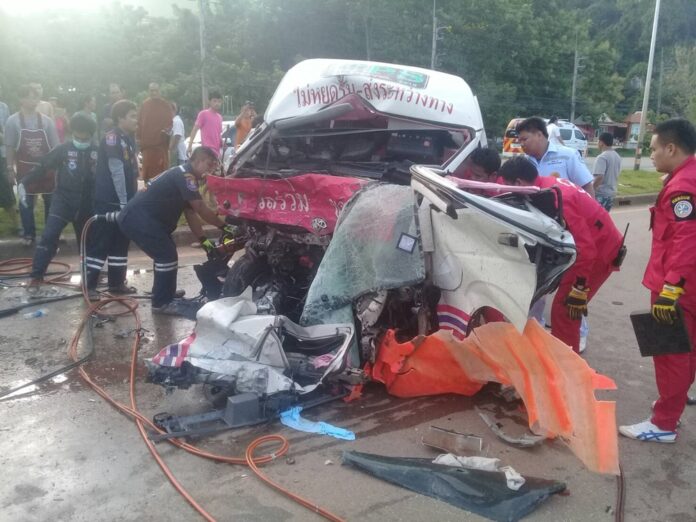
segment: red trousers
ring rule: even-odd
[[[168,169],[169,163],[168,149],[167,145],[144,148],[141,150],[142,158],[141,175],[142,179],[146,181],[158,175]]]
[[[564,302],[576,280],[578,274],[571,268],[562,278],[552,304],[551,315],[552,334],[571,347],[575,352],[579,352],[580,332],[580,320],[574,320],[569,317],[567,308]],[[598,260],[592,267],[590,273],[586,275],[590,289],[588,296],[588,302],[592,299],[602,285],[615,269],[611,263],[604,260]]]
[[[662,430],[674,431],[685,407],[689,389],[693,383],[696,373],[696,354],[693,350],[693,343],[696,338],[696,304],[680,301],[680,305],[683,310],[685,325],[692,341],[692,352],[684,354],[661,355],[653,357],[656,381],[659,397],[654,407],[651,421]],[[659,293],[653,292],[651,296],[651,303],[657,299]]]

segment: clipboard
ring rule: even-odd
[[[653,317],[650,310],[635,311],[629,314],[642,357],[688,353],[692,350],[692,343],[685,326],[681,309],[677,306],[678,317],[673,325],[665,325],[657,322]]]

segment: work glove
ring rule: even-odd
[[[19,183],[17,186],[17,195],[20,203],[24,208],[28,207],[26,190],[23,184]]]
[[[237,232],[237,227],[227,224],[218,228],[222,231],[222,236],[223,238],[230,237],[234,237]]]
[[[209,239],[205,237],[200,237],[199,239],[201,246],[208,256],[210,258],[215,257],[216,251],[216,247],[214,243]]]
[[[658,323],[665,324],[673,324],[677,318],[677,312],[676,305],[679,298],[684,293],[684,289],[681,286],[665,283],[658,297],[652,306],[652,315]]]
[[[117,219],[120,212],[121,211],[111,211],[113,212],[108,212],[104,215],[104,219],[108,222],[111,223],[115,223]]]
[[[583,283],[576,282],[575,284],[571,289],[564,302],[568,310],[569,317],[573,320],[579,320],[583,316],[587,316],[588,312],[588,308],[587,308],[589,288],[585,287]]]

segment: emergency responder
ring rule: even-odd
[[[548,176],[568,179],[576,185],[582,188],[593,197],[595,196],[593,185],[594,179],[577,150],[549,141],[547,127],[543,119],[536,117],[530,117],[519,123],[516,128],[520,145],[528,157],[536,167],[540,176]]]
[[[94,195],[94,210],[96,214],[111,216],[111,221],[97,220],[92,226],[92,238],[88,246],[85,261],[87,269],[87,287],[94,298],[101,269],[108,260],[108,292],[115,294],[135,293],[135,289],[126,285],[127,260],[129,241],[113,220],[115,212],[125,207],[127,202],[132,199],[137,190],[138,167],[137,162],[137,152],[134,139],[137,123],[136,104],[127,100],[120,100],[113,104],[111,115],[115,126],[106,133],[99,146]]]
[[[567,179],[579,187],[581,187],[594,198],[594,179],[577,150],[554,142],[549,139],[547,126],[543,119],[536,117],[530,117],[518,123],[516,127],[519,143],[529,159],[536,167],[540,176],[547,176]],[[538,320],[543,326],[544,322],[543,312],[546,298],[540,298],[531,310],[530,315]],[[580,353],[584,352],[586,346],[589,329],[587,322],[583,317],[581,330]]]
[[[518,156],[509,160],[501,167],[499,174],[508,184],[525,186],[534,185],[542,188],[557,187],[560,192],[564,219],[567,228],[573,236],[577,250],[577,257],[575,263],[563,276],[553,302],[551,312],[552,334],[570,346],[575,352],[579,352],[581,317],[586,316],[589,302],[612,272],[618,270],[625,254],[622,236],[606,210],[586,192],[566,179],[540,176],[534,164],[526,157]]]
[[[453,173],[453,176],[458,178],[481,182],[496,182],[498,175],[498,171],[501,165],[501,159],[499,154],[495,149],[479,147],[473,150],[463,163],[462,167]]]
[[[56,252],[60,235],[68,223],[72,223],[78,243],[86,220],[93,215],[93,200],[94,182],[97,159],[97,148],[90,142],[96,130],[96,122],[85,114],[76,113],[70,121],[72,140],[58,146],[40,160],[40,164],[22,178],[17,186],[21,205],[26,205],[26,194],[25,183],[32,183],[44,177],[49,170],[56,172],[56,188],[51,199],[49,214],[44,231],[34,253],[31,276],[31,285],[39,284],[43,279],[49,264]]]
[[[686,119],[671,119],[657,125],[651,140],[651,158],[658,172],[668,174],[655,205],[651,210],[652,249],[642,284],[651,291],[652,314],[659,323],[672,324],[677,316],[677,301],[682,312],[684,324],[692,342],[692,351],[688,353],[653,356],[659,399],[654,403],[652,417],[637,424],[621,426],[618,431],[626,437],[643,441],[669,443],[674,442],[677,437],[676,429],[687,400],[687,394],[696,374],[696,354],[693,350],[693,341],[696,337],[696,209],[696,157],[696,128]]]
[[[207,147],[200,147],[194,150],[190,158],[185,164],[171,168],[152,179],[146,191],[138,193],[119,214],[117,221],[124,234],[138,245],[154,261],[154,282],[152,290],[152,311],[157,314],[178,315],[188,316],[190,309],[186,301],[175,298],[177,277],[178,259],[176,246],[171,237],[183,212],[191,230],[200,241],[202,247],[210,254],[214,248],[214,244],[205,237],[199,217],[209,224],[219,227],[223,232],[232,234],[233,230],[203,203],[199,190],[199,183],[205,174],[213,172],[219,167],[216,151]]]

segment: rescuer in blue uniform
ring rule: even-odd
[[[118,215],[117,222],[123,233],[154,260],[154,282],[152,290],[152,309],[154,313],[172,315],[186,315],[186,301],[175,299],[178,264],[178,258],[176,246],[170,235],[175,230],[182,213],[186,216],[190,229],[200,241],[203,248],[210,254],[214,248],[214,244],[204,236],[200,219],[219,228],[225,233],[233,233],[233,227],[227,225],[211,210],[204,203],[199,192],[199,181],[205,174],[215,172],[219,166],[216,152],[207,147],[199,147],[193,153],[190,159],[185,163],[167,170],[150,180],[147,190],[138,193]]]
[[[72,224],[79,243],[85,222],[93,213],[93,197],[95,173],[97,158],[97,148],[91,144],[91,138],[96,130],[96,123],[85,114],[77,114],[72,117],[70,124],[72,139],[56,147],[40,160],[40,164],[22,178],[18,186],[21,205],[26,205],[26,201],[24,184],[32,183],[45,177],[48,171],[56,170],[56,188],[52,195],[49,213],[43,233],[34,253],[31,276],[31,285],[40,284],[46,273],[47,269],[57,250],[60,234],[68,224]]]
[[[114,294],[134,293],[136,289],[126,286],[126,276],[129,241],[115,222],[115,215],[136,195],[138,174],[137,153],[134,137],[137,124],[137,109],[133,101],[121,100],[113,104],[111,114],[115,127],[107,132],[100,142],[95,183],[94,210],[96,214],[107,216],[107,220],[96,220],[93,225],[92,236],[85,260],[87,271],[87,288],[94,296],[101,269],[108,260],[108,292]]]

